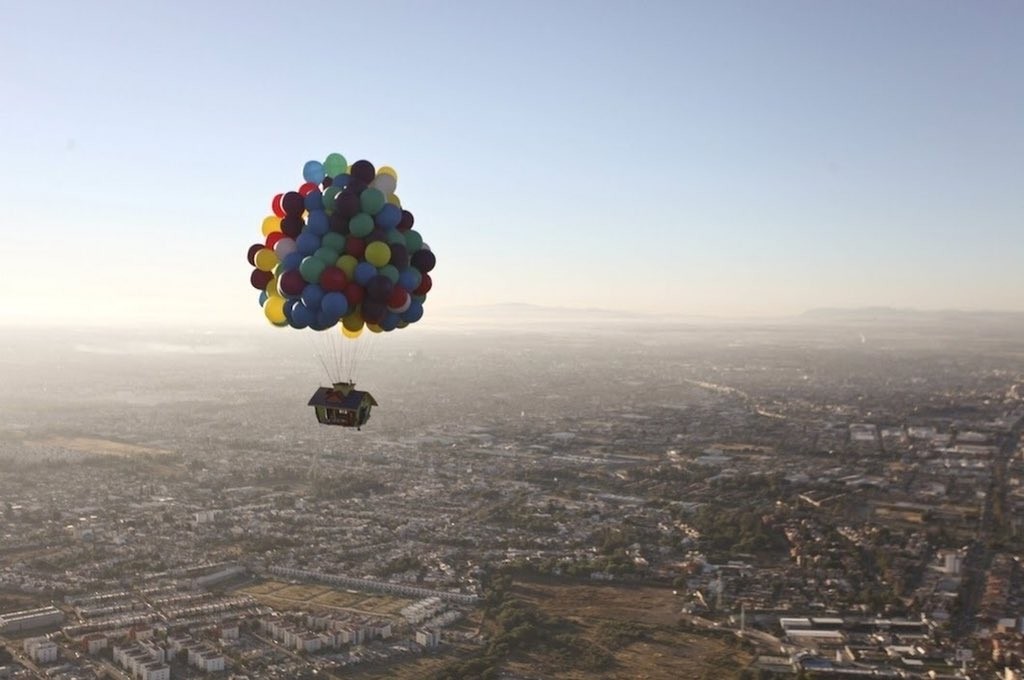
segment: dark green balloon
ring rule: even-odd
[[[373,219],[369,214],[362,212],[351,219],[349,223],[349,229],[352,235],[360,238],[364,238],[372,232],[375,226]]]
[[[333,212],[335,206],[335,202],[337,194],[340,193],[341,189],[337,187],[332,186],[324,189],[322,200],[325,212],[329,214]]]
[[[410,254],[411,255],[422,248],[423,241],[421,235],[415,230],[410,230],[405,233],[405,236],[407,249]]]
[[[362,210],[370,215],[377,215],[386,203],[386,198],[384,194],[377,189],[371,187],[364,190],[360,195],[360,201]]]
[[[323,260],[313,256],[308,256],[302,260],[299,267],[299,271],[303,279],[309,283],[317,283],[327,265]]]
[[[339,252],[330,248],[322,246],[314,253],[313,257],[323,262],[327,266],[333,266],[340,256]]]
[[[321,244],[323,248],[328,248],[339,253],[344,252],[346,240],[342,234],[335,232],[329,232],[322,237]]]

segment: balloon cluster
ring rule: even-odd
[[[435,256],[414,228],[413,214],[402,208],[396,191],[398,174],[390,167],[375,168],[367,159],[349,164],[341,154],[332,153],[322,162],[310,160],[303,167],[304,183],[296,190],[274,196],[271,205],[273,214],[263,219],[262,232],[266,241],[253,244],[248,251],[248,262],[254,267],[249,281],[260,292],[259,302],[268,320],[276,326],[323,331],[341,322],[343,334],[354,339],[365,327],[374,332],[391,331],[417,321],[423,316],[423,304],[432,284],[429,272],[435,267]]]

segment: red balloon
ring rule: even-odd
[[[285,212],[282,205],[283,194],[279,193],[273,197],[271,206],[273,214],[278,217],[285,217]]]
[[[364,240],[356,237],[350,237],[346,239],[345,249],[345,253],[354,257],[358,260],[362,259],[365,252],[366,244]]]
[[[279,287],[282,293],[290,297],[295,297],[301,295],[306,283],[301,274],[298,270],[290,270],[282,274],[279,279]]]
[[[264,248],[263,244],[256,243],[251,246],[250,247],[247,254],[247,259],[250,265],[255,266],[254,258],[256,254],[260,250]]]
[[[349,304],[350,309],[360,304],[363,300],[365,296],[365,289],[354,281],[347,284],[344,290],[344,294]]]
[[[285,236],[282,232],[273,232],[267,236],[266,241],[266,247],[272,249],[277,242]]]
[[[344,271],[335,266],[327,266],[320,277],[320,285],[326,292],[344,292],[348,284],[348,281]]]
[[[310,182],[306,182],[299,187],[298,191],[300,195],[304,197],[313,191],[319,188],[317,184]]]
[[[269,272],[265,272],[254,268],[250,278],[251,285],[258,290],[265,290],[266,287],[273,278],[273,274]]]
[[[409,293],[404,289],[400,287],[395,287],[392,291],[388,298],[387,305],[390,308],[400,308],[405,305],[406,302],[409,298]]]
[[[414,292],[418,295],[426,295],[430,290],[432,286],[432,282],[431,278],[428,274],[424,273],[420,284],[418,288]]]

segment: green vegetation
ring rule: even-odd
[[[512,580],[510,576],[500,576],[488,585],[484,607],[484,620],[492,630],[492,636],[486,648],[474,657],[450,664],[433,676],[434,680],[488,680],[498,677],[500,663],[518,654],[541,652],[550,660],[552,665],[564,669],[579,669],[594,672],[610,668],[614,663],[614,657],[605,649],[581,637],[577,625],[567,620],[545,614],[533,605],[511,595]],[[633,635],[634,631],[623,629],[622,634]]]

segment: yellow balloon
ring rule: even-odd
[[[397,194],[390,194],[386,196],[386,201],[391,204],[398,206],[396,207],[401,207],[401,202]]]
[[[367,262],[378,268],[383,267],[390,261],[391,255],[390,248],[387,243],[380,241],[376,241],[366,246],[364,256]]]
[[[265,237],[270,235],[272,233],[281,231],[281,219],[274,215],[272,215],[265,218],[262,223],[262,232]]]
[[[380,333],[384,331],[379,325],[367,323],[366,326],[371,332],[376,333]]]
[[[335,265],[344,272],[348,280],[352,280],[355,269],[358,264],[358,260],[354,256],[346,254],[339,257]]]
[[[272,249],[267,248],[263,248],[258,251],[254,257],[254,261],[257,269],[267,272],[271,272],[278,263],[279,260],[276,254]]]
[[[284,298],[283,294],[279,291],[279,278],[274,276],[264,289],[269,297],[279,297]]]
[[[269,321],[276,326],[287,322],[284,310],[285,299],[280,297],[270,296],[264,304],[264,312]]]
[[[363,330],[361,327],[357,330],[350,330],[343,325],[341,327],[341,332],[344,337],[350,339],[356,339],[362,334]]]
[[[361,331],[364,326],[364,322],[359,312],[352,312],[342,318],[342,324],[344,328],[354,332]]]
[[[389,175],[396,180],[399,178],[395,169],[389,166],[383,166],[377,169],[377,175],[385,174],[383,175]]]

